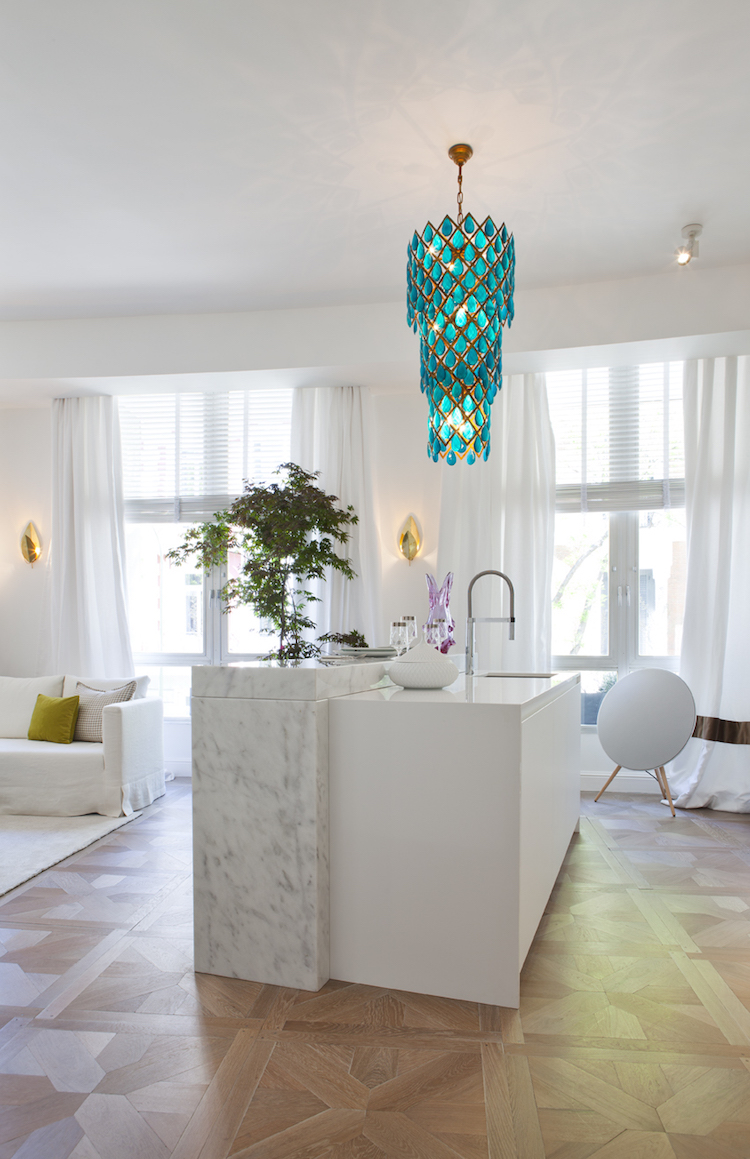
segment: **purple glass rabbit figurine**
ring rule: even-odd
[[[426,642],[440,649],[441,654],[447,654],[451,646],[455,644],[454,632],[455,622],[450,611],[449,600],[454,577],[453,572],[448,572],[440,589],[433,575],[426,575],[429,600],[429,612],[427,620],[423,626]],[[439,625],[434,622],[441,619],[445,621],[444,625]],[[439,627],[445,629],[442,633],[438,631]]]

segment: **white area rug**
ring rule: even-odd
[[[140,815],[136,813],[128,817],[107,817],[96,814],[73,817],[53,817],[0,815],[0,896],[53,865],[63,860]]]

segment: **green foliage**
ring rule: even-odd
[[[226,565],[230,552],[239,552],[243,561],[239,574],[228,581],[221,591],[227,610],[250,604],[259,618],[266,622],[263,632],[279,636],[278,649],[266,656],[284,662],[319,656],[319,646],[303,638],[303,632],[316,627],[303,609],[318,598],[304,586],[311,580],[322,578],[329,567],[351,580],[355,575],[349,560],[336,553],[336,546],[346,544],[350,538],[349,527],[359,521],[352,507],[337,507],[338,500],[315,485],[318,473],[310,473],[293,463],[283,463],[275,473],[286,476],[282,484],[259,485],[246,483],[244,491],[226,510],[214,514],[213,520],[190,529],[179,546],[166,554],[177,564],[195,560],[203,572],[215,565]]]
[[[320,643],[328,642],[355,648],[364,648],[368,647],[367,642],[363,634],[356,630],[353,630],[347,633],[333,632],[322,635],[318,639]]]

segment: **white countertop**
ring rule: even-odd
[[[360,662],[330,667],[312,661],[293,668],[265,664],[218,666],[197,666],[193,667],[192,692],[193,697],[287,700],[320,700],[343,697],[356,701],[367,700],[386,703],[465,705],[469,704],[521,706],[523,715],[549,702],[580,681],[579,673],[505,674],[481,674],[470,678],[462,674],[452,685],[440,690],[407,690],[391,683],[386,676],[389,664]]]
[[[438,704],[446,706],[485,705],[499,705],[520,707],[523,716],[554,700],[568,690],[580,684],[580,674],[576,672],[565,672],[549,675],[519,674],[466,676],[462,674],[453,684],[444,689],[436,690],[403,689],[392,684],[351,695],[346,699],[355,702],[369,701],[384,703]]]

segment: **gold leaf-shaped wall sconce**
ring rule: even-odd
[[[420,549],[422,540],[421,533],[414,517],[410,515],[406,520],[399,534],[398,541],[400,553],[411,563],[418,553]]]
[[[29,522],[22,535],[21,542],[21,548],[23,556],[32,566],[41,556],[41,545],[38,533],[33,522]]]

